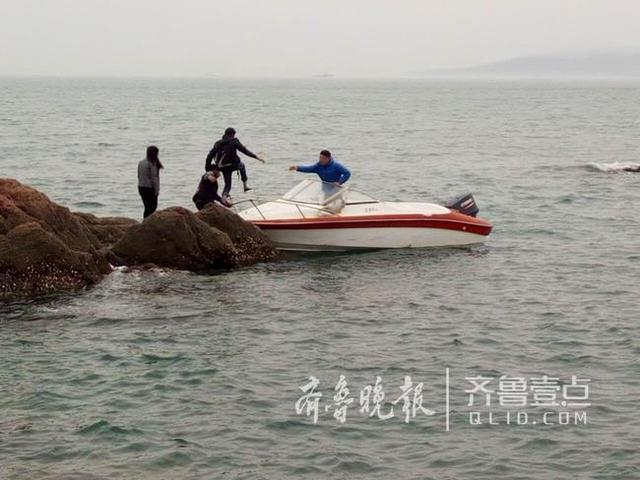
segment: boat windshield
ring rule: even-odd
[[[324,206],[341,197],[348,191],[348,187],[342,187],[329,183],[311,180],[305,180],[299,184],[288,192],[282,198],[285,200],[297,203],[301,203]]]
[[[380,203],[375,199],[366,194],[359,191],[350,189],[345,196],[346,204],[348,205],[361,204]]]
[[[321,206],[326,206],[334,202],[339,199],[343,200],[342,204],[350,204],[377,203],[377,200],[361,192],[355,190],[351,190],[349,186],[344,186],[340,187],[334,184],[315,180],[307,179],[302,182],[285,194],[282,198],[287,201]]]

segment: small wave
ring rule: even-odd
[[[180,354],[173,356],[169,355],[165,356],[152,354],[143,354],[141,358],[143,362],[148,364],[163,363],[172,363],[180,361],[184,359],[184,355]]]
[[[628,162],[615,162],[611,163],[591,163],[586,166],[591,170],[608,173],[617,173],[626,172],[631,169],[635,169],[640,171],[640,163]]]
[[[28,431],[32,429],[32,424],[28,420],[24,419],[14,419],[0,423],[0,434],[9,434],[18,433],[24,431]]]
[[[16,339],[15,338],[14,343],[21,346],[43,346],[45,342],[32,340],[22,339]]]
[[[114,425],[103,419],[102,419],[90,424],[78,425],[76,428],[76,432],[81,435],[86,434],[104,434],[127,435],[133,434],[138,435],[143,433],[142,431],[136,428],[127,428]]]
[[[153,466],[158,468],[165,469],[177,467],[184,467],[192,462],[191,456],[185,453],[179,452],[173,452],[161,456],[155,459],[152,464]]]
[[[74,207],[83,208],[96,208],[105,207],[105,204],[98,202],[87,201],[83,201],[81,202],[73,203]]]
[[[127,320],[123,318],[101,317],[90,323],[89,325],[96,327],[106,327],[111,326],[125,321]]]

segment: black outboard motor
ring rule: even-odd
[[[446,203],[445,206],[450,209],[456,210],[464,214],[468,215],[472,217],[476,217],[479,211],[479,209],[471,193],[469,193],[458,197]]]

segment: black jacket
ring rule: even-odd
[[[225,135],[215,143],[207,156],[205,166],[206,171],[210,170],[214,161],[220,170],[228,169],[233,170],[237,169],[240,162],[237,152],[237,150],[248,156],[254,158],[259,158],[255,154],[242,145],[242,144],[237,138]]]
[[[197,190],[192,199],[197,208],[200,210],[210,203],[216,202],[224,204],[223,200],[218,193],[218,183],[209,181],[208,174],[204,174],[201,179]]]

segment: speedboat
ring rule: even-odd
[[[343,251],[363,249],[414,248],[473,245],[482,243],[492,230],[491,224],[487,221],[476,217],[478,209],[472,196],[468,194],[444,206],[429,203],[395,202],[380,201],[349,186],[340,186],[310,179],[305,179],[279,199],[261,204],[248,200],[253,206],[240,212],[240,216],[260,228],[272,241],[277,249],[300,251]]]

